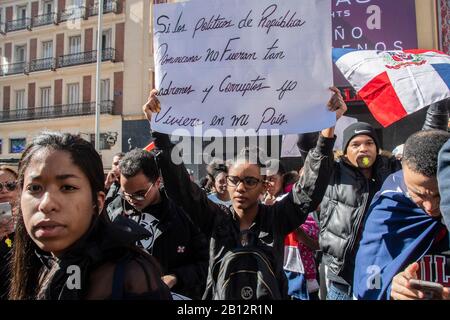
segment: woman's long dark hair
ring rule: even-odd
[[[66,133],[44,132],[37,136],[25,150],[19,163],[18,176],[18,183],[21,191],[23,190],[24,182],[24,175],[33,157],[39,150],[46,149],[57,151],[63,151],[69,153],[73,162],[87,177],[90,184],[92,195],[92,202],[98,212],[97,196],[98,192],[104,191],[104,175],[102,161],[92,144],[81,138],[80,136]],[[13,254],[11,264],[12,278],[9,299],[35,299],[38,288],[39,277],[42,264],[35,253],[38,248],[26,231],[19,201],[19,215],[16,227],[14,242]]]

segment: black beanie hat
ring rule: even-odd
[[[363,122],[356,122],[351,125],[344,130],[343,135],[343,150],[344,154],[346,154],[348,145],[352,139],[356,136],[361,135],[366,135],[372,138],[374,141],[376,145],[377,153],[378,155],[379,149],[379,143],[378,138],[374,129],[370,124]]]

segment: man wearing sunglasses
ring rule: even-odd
[[[140,245],[157,259],[162,267],[163,275],[163,281],[175,292],[193,299],[199,299],[203,291],[207,273],[208,253],[208,245],[205,237],[191,221],[182,209],[178,207],[166,196],[161,184],[158,168],[153,154],[144,150],[136,149],[127,153],[119,164],[120,178],[120,194],[106,207],[112,221],[119,214],[124,215],[134,220],[149,230],[152,236],[141,241]]]

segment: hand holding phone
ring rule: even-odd
[[[423,299],[430,300],[442,300],[443,298],[443,288],[444,288],[441,284],[433,282],[426,281],[414,279],[409,279],[409,283],[413,289],[419,290],[425,294],[425,298]]]
[[[3,203],[0,203],[0,238],[12,232],[14,228],[12,213],[12,209],[11,205],[7,202]]]
[[[4,203],[0,203],[0,221],[6,220],[10,220],[12,217],[12,208],[10,204],[11,203],[5,202]]]

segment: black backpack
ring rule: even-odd
[[[217,274],[217,278],[212,284],[212,300],[274,300],[282,298],[280,291],[279,284],[275,275],[271,261],[264,252],[262,248],[257,245],[257,237],[249,231],[241,232],[241,245],[237,248],[226,253],[213,267],[213,274]]]

